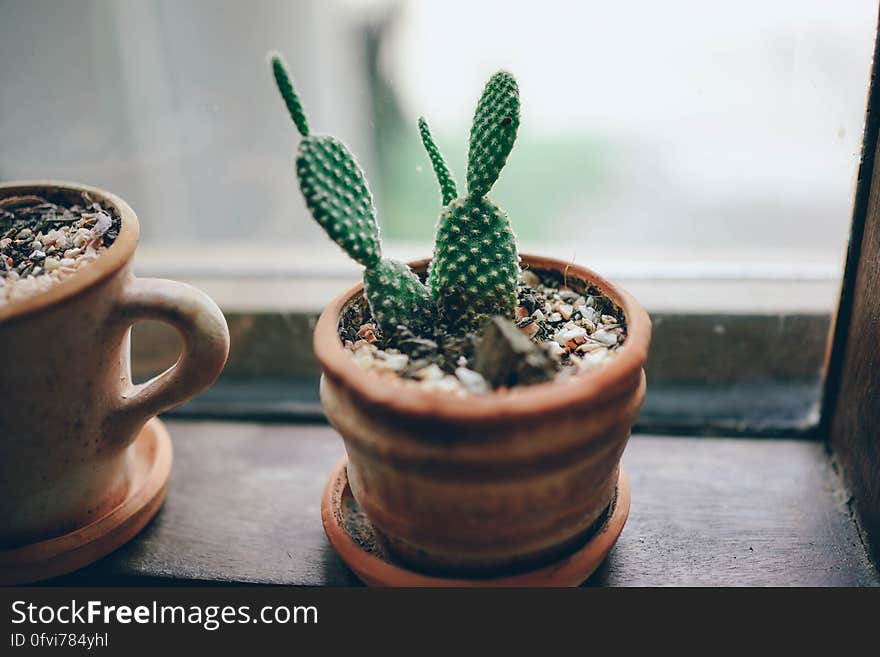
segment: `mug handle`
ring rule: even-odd
[[[211,298],[192,286],[172,280],[131,278],[127,284],[112,318],[127,329],[139,321],[156,320],[171,324],[181,335],[183,343],[178,361],[164,372],[141,384],[131,385],[121,393],[105,424],[107,436],[119,436],[128,441],[133,440],[137,432],[150,417],[176,406],[195,396],[212,384],[222,371],[228,356],[230,339],[226,321],[221,311]]]

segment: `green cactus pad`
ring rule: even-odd
[[[381,258],[379,234],[372,197],[361,169],[345,145],[332,136],[308,136],[301,141],[296,161],[296,167],[301,189],[308,208],[315,219],[335,242],[341,246],[353,259],[368,267],[375,265]]]
[[[445,318],[452,323],[471,323],[484,314],[512,316],[517,302],[518,256],[515,239],[506,214],[486,198],[467,197],[455,200],[442,210],[436,235],[434,255],[428,279],[428,285]]]
[[[275,81],[296,127],[303,136],[296,159],[296,168],[301,190],[311,214],[333,240],[355,260],[364,265],[364,293],[375,321],[384,334],[393,335],[400,324],[417,334],[430,334],[436,313],[435,306],[428,290],[405,264],[382,258],[379,231],[373,199],[362,170],[345,145],[330,135],[310,135],[307,118],[279,54],[271,54],[270,58]]]
[[[431,162],[441,189],[442,204],[445,206],[458,197],[456,183],[443,157],[434,141],[427,123],[424,117],[420,117],[418,124],[422,142]]]
[[[498,72],[487,82],[475,112],[470,138],[468,160],[467,183],[469,195],[476,197],[481,197],[487,194],[496,181],[505,163],[514,143],[520,120],[520,107],[518,87],[512,75],[506,72]]]
[[[364,275],[364,287],[365,295],[374,319],[381,330],[387,335],[393,335],[399,325],[403,325],[418,335],[429,332],[435,317],[435,307],[428,290],[406,264],[383,258],[376,265],[365,270]]]
[[[273,74],[280,93],[287,107],[293,121],[301,135],[308,136],[310,132],[306,116],[299,98],[290,80],[286,67],[280,54],[271,52],[270,57]]]

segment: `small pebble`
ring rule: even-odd
[[[557,358],[561,358],[562,355],[566,353],[565,349],[555,341],[552,341],[545,343],[548,351],[551,355]]]
[[[542,282],[535,272],[526,269],[521,275],[522,282],[530,288],[521,287],[512,323],[549,355],[556,371],[551,370],[551,378],[561,384],[581,372],[588,372],[602,365],[626,339],[625,330],[614,313],[620,311],[603,296],[594,296],[572,288],[560,288]],[[411,336],[398,343],[404,354],[390,348],[380,350],[373,342],[378,339],[372,323],[365,321],[358,330],[356,343],[347,342],[346,348],[353,351],[359,365],[400,377],[423,390],[444,391],[460,396],[492,393],[492,387],[483,375],[469,367],[469,358],[450,349],[441,337],[429,341]]]
[[[409,357],[405,354],[389,354],[385,351],[385,355],[381,359],[388,368],[394,371],[401,371],[409,364]]]
[[[563,303],[564,304],[559,304],[557,309],[563,320],[569,320],[574,312],[574,309],[572,305]]]
[[[590,307],[585,304],[581,304],[577,309],[581,316],[585,321],[589,322],[595,326],[595,323],[599,314],[594,308]]]
[[[564,328],[556,333],[554,336],[554,340],[560,345],[564,345],[568,342],[579,338],[586,339],[587,331],[582,327],[575,326],[570,328]]]
[[[437,380],[442,378],[446,375],[437,364],[433,363],[423,368],[422,368],[415,373],[416,378],[423,380]]]
[[[463,386],[456,377],[449,375],[445,375],[440,378],[434,378],[423,381],[422,387],[426,390],[432,390],[446,392],[464,392]]]
[[[617,345],[618,337],[614,332],[605,329],[601,329],[590,335],[591,339],[604,345],[609,346]]]
[[[524,326],[520,326],[520,330],[524,333],[530,338],[534,338],[537,334],[540,328],[539,324],[535,321],[532,321]]]
[[[455,369],[455,374],[464,387],[470,391],[479,393],[488,391],[489,387],[483,376],[479,373],[465,367],[459,367]]]
[[[604,363],[608,356],[609,350],[605,348],[586,353],[582,358],[576,359],[576,361],[582,369],[589,369],[594,368]]]

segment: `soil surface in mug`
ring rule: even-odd
[[[518,293],[519,304],[514,318],[486,318],[478,330],[461,332],[438,320],[430,337],[416,336],[401,325],[393,336],[383,335],[372,320],[368,304],[361,298],[349,305],[340,319],[339,335],[357,366],[388,373],[402,378],[425,389],[447,391],[461,395],[478,394],[550,380],[563,380],[582,372],[600,368],[626,340],[625,316],[621,308],[594,286],[559,272],[527,269],[521,272]]]
[[[86,192],[46,192],[39,195],[12,196],[0,199],[0,305],[39,294],[95,260],[114,242],[119,233],[121,220],[115,209],[97,202]]]

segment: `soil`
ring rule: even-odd
[[[384,335],[373,322],[367,305],[362,298],[351,304],[340,319],[339,335],[360,366],[386,371],[417,382],[425,388],[467,393],[476,393],[534,383],[551,378],[562,379],[582,371],[599,367],[626,339],[625,317],[621,308],[594,286],[554,270],[526,270],[521,273],[518,292],[519,305],[514,319],[504,319],[530,340],[537,355],[546,360],[546,367],[511,370],[500,380],[478,364],[503,359],[506,345],[497,345],[501,331],[485,331],[490,322],[484,323],[478,330],[462,331],[441,321],[437,322],[430,337],[417,337],[401,326],[394,335]],[[501,349],[500,358],[483,358],[489,349]],[[507,350],[518,358],[525,358],[517,348]],[[493,344],[487,345],[483,338],[491,332]],[[533,375],[524,377],[525,370]]]
[[[37,195],[12,196],[0,199],[0,305],[44,291],[54,283],[67,277],[99,256],[113,243],[119,234],[121,219],[115,209],[97,202],[87,192],[47,191]]]

